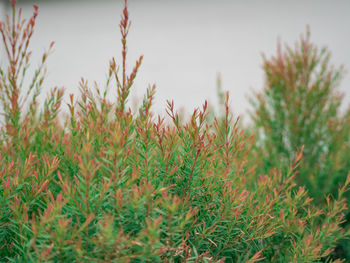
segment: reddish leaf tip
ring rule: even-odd
[[[13,9],[15,8],[16,4],[17,1],[15,0],[11,0],[11,4]]]

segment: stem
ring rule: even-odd
[[[188,182],[186,189],[186,192],[188,192],[191,182],[194,170],[195,167],[199,156],[200,150],[201,149],[198,149],[196,154],[194,162],[191,168],[191,171]]]

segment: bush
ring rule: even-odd
[[[120,25],[123,43],[120,76],[115,60],[111,59],[106,89],[91,90],[83,78],[80,84],[81,96],[77,99],[70,95],[69,116],[65,118],[60,114],[63,90],[53,89],[42,108],[37,101],[44,79],[46,57],[49,52],[43,55],[42,64],[36,72],[29,88],[24,91],[22,79],[31,60],[28,45],[32,35],[38,8],[34,6],[34,14],[27,23],[22,21],[13,1],[13,17],[0,25],[8,60],[8,69],[1,69],[0,90],[5,119],[1,132],[0,185],[0,260],[8,262],[256,262],[312,262],[328,256],[339,239],[347,235],[340,226],[344,219],[345,203],[343,196],[350,181],[350,177],[339,191],[337,199],[329,200],[324,208],[314,206],[303,187],[296,188],[294,182],[295,173],[303,154],[297,153],[287,172],[274,169],[267,174],[258,176],[254,163],[248,159],[253,143],[252,137],[248,137],[230,111],[228,93],[225,97],[225,115],[209,122],[206,102],[201,109],[195,109],[187,124],[181,121],[172,102],[168,102],[167,112],[170,120],[153,116],[151,109],[156,87],[150,87],[137,114],[132,114],[127,105],[127,98],[142,61],[141,56],[130,75],[126,71],[126,40],[130,24],[128,10],[125,4]],[[117,90],[117,101],[110,101],[107,95],[112,81]],[[23,99],[31,98],[28,109],[24,109]]]
[[[289,168],[289,164],[293,159],[297,151],[302,147],[304,155],[296,176],[296,183],[301,186],[305,185],[316,204],[323,204],[327,195],[336,196],[339,185],[344,183],[350,170],[349,156],[350,152],[350,107],[345,111],[341,111],[341,104],[343,96],[337,89],[343,73],[343,68],[337,69],[330,65],[330,52],[325,48],[320,50],[310,40],[309,28],[307,32],[296,44],[294,49],[286,44],[285,52],[279,44],[276,56],[268,59],[264,56],[263,68],[265,73],[266,83],[264,90],[256,94],[251,100],[254,110],[251,115],[257,132],[257,152],[255,157],[261,161],[260,170],[263,174],[276,167],[286,172]]]

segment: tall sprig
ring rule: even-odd
[[[119,117],[123,116],[125,112],[125,107],[130,91],[139,68],[143,59],[142,54],[137,61],[130,75],[127,75],[126,69],[127,65],[126,66],[127,44],[127,38],[131,24],[129,20],[129,14],[127,6],[127,0],[125,0],[123,12],[119,27],[120,27],[122,47],[122,75],[121,80],[118,74],[118,69],[117,64],[114,58],[110,61],[110,72],[112,72],[116,80],[117,86],[117,95],[118,93],[117,102],[117,108],[116,115]]]
[[[29,20],[22,19],[22,9],[16,10],[16,0],[11,0],[12,13],[11,17],[7,14],[5,21],[0,21],[0,33],[2,37],[3,46],[5,50],[5,54],[8,64],[7,68],[0,68],[0,99],[3,109],[3,114],[5,117],[6,130],[15,144],[19,133],[21,114],[21,110],[28,97],[33,94],[30,106],[30,111],[33,116],[36,112],[37,103],[36,98],[38,97],[46,73],[45,64],[47,58],[55,42],[51,43],[47,52],[44,52],[39,68],[35,72],[33,78],[28,87],[25,94],[22,95],[25,76],[30,64],[31,51],[29,51],[29,45],[34,32],[34,28],[38,14],[38,8],[35,4],[33,7],[34,11]]]

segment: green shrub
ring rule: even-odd
[[[142,61],[141,56],[130,75],[126,71],[126,41],[129,25],[129,14],[125,4],[120,25],[122,41],[121,75],[114,59],[110,62],[109,75],[106,88],[91,90],[83,78],[80,84],[81,96],[77,99],[70,95],[69,116],[65,118],[60,114],[63,90],[53,89],[42,108],[37,101],[42,85],[47,52],[43,56],[43,64],[35,74],[32,84],[26,91],[21,83],[30,62],[28,47],[37,15],[37,8],[27,23],[22,21],[13,1],[13,17],[0,25],[8,60],[8,69],[1,69],[0,91],[5,120],[1,132],[0,159],[0,260],[6,262],[258,262],[312,262],[328,256],[338,240],[348,234],[339,226],[344,220],[345,203],[343,196],[350,181],[350,177],[339,191],[337,199],[329,200],[324,208],[314,206],[303,187],[296,188],[294,182],[295,172],[303,155],[297,154],[287,171],[272,170],[266,175],[258,176],[254,163],[248,159],[253,143],[252,137],[248,137],[230,112],[228,93],[225,97],[225,115],[209,122],[207,104],[195,110],[187,124],[181,121],[172,101],[167,103],[168,120],[153,116],[151,108],[155,92],[154,86],[150,87],[137,114],[132,114],[127,105],[127,98]],[[108,99],[108,87],[113,84],[117,91],[116,102]],[[31,98],[28,109],[24,109],[23,99]]]
[[[306,36],[301,38],[294,48],[286,45],[285,50],[278,46],[277,55],[268,59],[264,56],[263,66],[266,82],[264,90],[256,94],[251,100],[254,110],[251,115],[257,132],[257,145],[255,158],[260,160],[260,172],[265,173],[276,167],[285,171],[289,170],[289,165],[298,150],[303,147],[303,157],[296,176],[296,183],[301,186],[305,185],[311,196],[317,204],[323,204],[327,195],[336,196],[339,185],[344,183],[350,170],[349,156],[350,152],[349,138],[350,132],[350,109],[341,111],[341,104],[343,96],[338,90],[339,82],[343,74],[342,68],[337,69],[330,65],[330,52],[325,48],[320,50],[310,40],[310,33],[308,28]],[[348,203],[350,200],[347,194]]]

